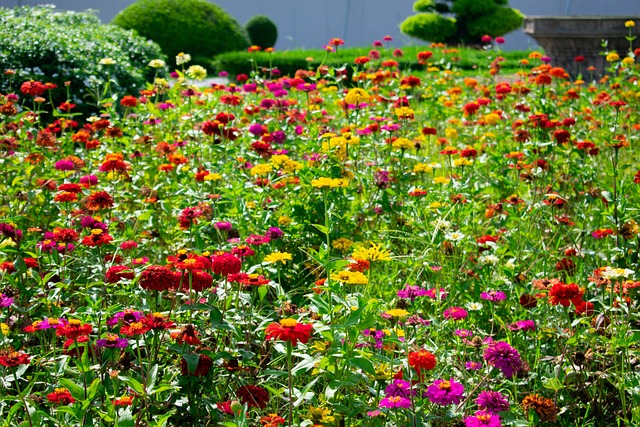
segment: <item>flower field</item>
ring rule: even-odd
[[[433,49],[455,57],[455,51],[437,45],[418,53],[424,72],[400,71],[390,49],[357,59],[347,68],[321,67],[284,77],[256,62],[253,75],[239,75],[228,84],[199,85],[207,71],[179,55],[174,79],[157,78],[139,93],[120,93],[107,74],[112,61],[105,57],[103,86],[90,98],[51,105],[52,94],[66,90],[43,81],[13,81],[13,90],[0,96],[1,135],[0,294],[0,418],[5,426],[404,426],[558,426],[635,425],[640,422],[640,340],[638,255],[640,72],[632,52],[607,55],[610,67],[602,79],[584,67],[584,76],[571,76],[537,53],[522,58],[519,75],[502,78],[497,60],[475,77],[460,77],[454,63],[430,63]],[[93,103],[100,110],[90,116],[75,113],[80,102]],[[164,61],[149,63],[162,76]]]

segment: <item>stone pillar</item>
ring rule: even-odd
[[[596,67],[596,75],[602,75],[607,65],[602,52],[615,50],[622,58],[628,55],[629,41],[625,39],[630,29],[625,27],[625,22],[631,20],[636,22],[636,26],[631,28],[634,36],[638,36],[640,27],[640,16],[617,17],[605,16],[531,16],[524,19],[524,32],[532,36],[544,50],[545,54],[551,58],[551,65],[562,67],[573,76],[577,75],[579,68],[583,75],[587,75],[586,68],[590,66]],[[586,59],[580,66],[574,60],[576,56],[582,56]],[[634,41],[634,49],[640,46],[640,37]],[[607,48],[602,47],[603,39],[607,41]]]

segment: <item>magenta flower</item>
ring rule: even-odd
[[[443,316],[445,319],[456,320],[461,320],[465,319],[468,315],[468,312],[464,309],[462,307],[458,307],[454,306],[447,309],[443,312]]]
[[[480,296],[483,299],[488,301],[495,302],[502,301],[506,299],[506,294],[504,293],[505,292],[492,290],[487,292],[482,292]]]
[[[467,361],[465,364],[465,368],[470,371],[476,371],[481,369],[483,365],[482,364],[481,362],[473,361]]]
[[[61,160],[57,162],[56,162],[54,166],[56,170],[65,171],[70,171],[74,170],[75,165],[72,161],[68,160]]]
[[[106,338],[97,340],[95,345],[99,348],[109,348],[116,349],[114,348],[120,349],[124,348],[128,346],[128,339],[121,338],[114,334],[107,334]]]
[[[418,297],[426,296],[428,291],[424,288],[418,286],[412,285],[406,285],[404,289],[398,291],[397,294],[398,297],[406,299],[413,301]]]
[[[8,307],[12,305],[15,299],[4,294],[0,294],[0,307]]]
[[[497,341],[490,343],[484,351],[483,357],[488,364],[500,370],[507,378],[511,378],[515,374],[522,368],[523,364],[521,357],[518,351],[511,346],[507,342],[501,341]]]
[[[485,390],[485,391],[480,392],[475,401],[479,408],[487,413],[492,414],[497,414],[500,412],[508,411],[510,407],[509,403],[505,396],[498,392]]]
[[[431,403],[445,406],[452,404],[459,404],[464,393],[464,388],[462,384],[458,383],[452,378],[448,380],[437,380],[431,385],[427,389],[424,395],[428,398]]]
[[[467,417],[464,421],[466,427],[500,427],[502,426],[499,415],[490,414],[484,411],[477,411],[473,416]]]
[[[398,408],[411,408],[411,403],[410,399],[404,397],[398,396],[390,396],[381,400],[378,407],[391,409]]]
[[[387,397],[392,396],[397,396],[404,397],[408,398],[415,395],[415,390],[412,390],[411,385],[408,381],[397,379],[390,384],[385,388],[385,394]]]
[[[520,320],[508,325],[507,324],[507,328],[512,331],[534,331],[536,328],[535,322],[532,320]]]

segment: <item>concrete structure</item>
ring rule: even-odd
[[[213,0],[243,25],[252,15],[261,14],[269,16],[277,25],[280,34],[275,48],[279,50],[302,48],[320,48],[334,37],[344,38],[347,46],[370,46],[374,40],[381,40],[386,34],[393,37],[393,46],[400,46],[408,44],[423,44],[421,40],[412,39],[400,33],[398,26],[406,17],[415,13],[412,9],[415,0]],[[640,15],[640,0],[510,0],[510,6],[518,9],[526,15]],[[103,22],[110,22],[116,13],[135,1],[133,0],[0,0],[0,6],[8,7],[46,3],[55,4],[59,9],[76,10],[96,9]],[[509,50],[525,49],[537,46],[535,41],[520,30],[507,35],[504,49]]]

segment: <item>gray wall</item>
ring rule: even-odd
[[[320,48],[334,37],[344,38],[347,46],[367,46],[387,35],[392,36],[394,40],[391,45],[421,44],[421,41],[402,35],[398,28],[399,23],[413,13],[412,8],[414,0],[215,0],[214,2],[232,15],[243,25],[254,14],[263,14],[269,16],[277,25],[280,34],[275,49],[280,50],[300,48]],[[510,5],[520,10],[526,15],[593,15],[597,14],[612,15],[640,15],[640,0],[511,0]],[[0,0],[0,6],[11,7],[19,5],[34,5],[44,3],[52,3],[61,9],[76,10],[97,9],[103,22],[110,22],[117,12],[134,2],[132,0]],[[508,50],[525,49],[536,46],[535,42],[521,31],[516,31],[506,36],[504,48]]]

